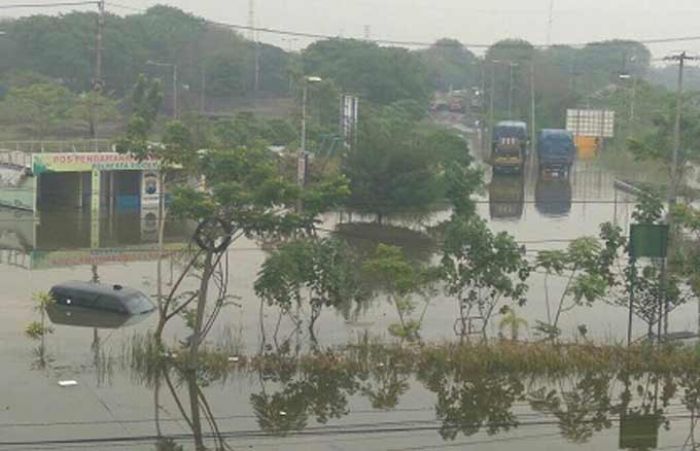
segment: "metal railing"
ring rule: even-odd
[[[97,152],[101,153],[114,151],[112,141],[107,139],[85,139],[83,140],[58,140],[50,141],[38,140],[16,141],[0,141],[0,152],[20,152],[29,154],[34,153],[66,153],[89,152]]]
[[[0,149],[0,164],[29,168],[32,163],[32,154],[19,151],[8,151]]]

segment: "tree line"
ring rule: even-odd
[[[435,90],[476,88],[493,97],[496,117],[529,118],[531,67],[534,73],[538,121],[549,126],[562,126],[566,107],[592,103],[609,85],[618,83],[621,72],[649,78],[656,73],[650,66],[650,53],[644,45],[631,41],[610,41],[590,44],[581,48],[555,46],[542,50],[522,40],[506,40],[494,43],[481,58],[454,39],[440,39],[430,47],[415,50],[383,46],[367,41],[337,38],[317,41],[300,52],[288,52],[276,46],[249,41],[235,31],[172,7],[159,5],[140,13],[122,16],[107,13],[104,22],[103,69],[103,94],[115,102],[127,97],[141,74],[161,78],[164,88],[164,108],[172,114],[173,64],[178,68],[177,88],[182,112],[232,108],[235,99],[250,97],[292,97],[298,94],[298,83],[303,75],[318,75],[329,81],[336,90],[356,94],[372,104],[385,105],[409,99],[425,106]],[[35,15],[3,22],[0,48],[7,57],[0,64],[0,93],[6,96],[17,90],[39,83],[59,85],[77,94],[92,90],[95,74],[95,36],[97,29],[97,13],[73,12],[58,16]],[[52,97],[41,101],[59,101]]]

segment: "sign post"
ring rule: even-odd
[[[630,283],[630,296],[628,326],[628,347],[631,343],[633,309],[634,305],[634,293],[636,278],[636,270],[635,263],[638,258],[656,258],[664,260],[663,271],[665,271],[665,260],[667,256],[668,243],[669,239],[669,226],[666,224],[631,224],[630,229],[629,255],[632,271]],[[666,287],[663,287],[663,293],[661,299],[659,299],[659,333],[664,301],[666,298]]]

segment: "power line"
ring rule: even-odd
[[[336,39],[341,38],[340,34],[334,35],[282,29],[229,23],[205,19],[206,23],[232,29],[251,32],[255,32],[313,39]],[[444,47],[453,47],[457,44],[446,43],[408,40],[401,40],[355,37],[357,38],[342,38],[345,39],[355,39],[379,44],[394,45],[412,47],[429,47],[433,46]],[[679,37],[649,38],[641,39],[626,38],[618,40],[626,40],[649,45],[667,43],[696,41],[700,41],[700,36],[681,36]],[[546,48],[554,46],[583,47],[587,45],[600,44],[606,41],[589,41],[591,42],[576,43],[532,44],[536,48]],[[133,7],[113,2],[106,2],[107,5],[126,10],[143,13],[148,10]],[[494,44],[476,43],[460,43],[459,44],[466,48],[489,49]]]
[[[42,3],[26,3],[8,4],[0,5],[0,9],[4,10],[7,9],[35,8],[63,7],[70,6],[76,6],[99,5],[100,1],[77,1],[75,2],[64,2]]]

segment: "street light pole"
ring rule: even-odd
[[[307,116],[308,88],[309,84],[314,83],[318,83],[322,81],[321,77],[311,76],[306,76],[303,80],[302,92],[301,131],[301,139],[297,165],[297,180],[299,188],[303,189],[306,183],[306,177],[308,157],[308,153],[306,149],[307,145],[307,128],[306,124]],[[297,207],[298,212],[301,212],[302,208],[301,200],[300,198]]]
[[[510,62],[509,65],[509,85],[508,108],[508,116],[510,120],[512,117],[513,100],[514,78],[514,63]]]
[[[179,119],[178,102],[178,69],[177,64],[172,64],[173,68],[173,115],[176,120]]]
[[[530,96],[531,118],[530,131],[531,135],[530,150],[530,161],[534,161],[533,159],[535,154],[534,150],[536,145],[536,109],[535,86],[535,74],[534,61],[530,61]]]

